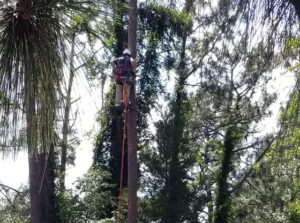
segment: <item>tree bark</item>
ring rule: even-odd
[[[40,144],[38,138],[42,138],[45,136],[41,132],[46,130],[38,127],[39,118],[38,109],[42,110],[46,108],[41,107],[37,108],[36,103],[37,90],[39,85],[35,79],[36,77],[32,70],[32,65],[30,61],[30,57],[28,57],[26,66],[25,67],[25,91],[24,89],[25,97],[26,121],[27,125],[26,129],[28,152],[29,174],[29,189],[31,209],[31,223],[55,223],[55,196],[54,173],[55,162],[54,161],[54,146],[53,142],[45,142],[46,139],[42,139]],[[48,123],[51,132],[53,129],[53,119]],[[54,108],[49,107],[53,110],[48,112],[54,116]],[[52,89],[48,85],[45,89]],[[49,143],[49,147],[47,150],[47,143]]]
[[[29,171],[29,186],[31,209],[31,223],[54,223],[55,221],[54,187],[54,148],[53,143],[50,147],[50,150],[48,156],[46,151],[40,152],[39,153],[36,138],[37,140],[37,118],[35,106],[35,92],[33,82],[33,75],[29,72],[25,76],[26,87],[25,85],[26,105],[27,136],[28,153]]]
[[[130,109],[128,112],[128,124],[127,128],[128,138],[128,210],[127,223],[136,223],[137,221],[137,161],[137,139],[136,120],[137,114],[135,109]],[[131,52],[133,58],[137,57],[136,56],[136,42],[137,20],[137,0],[130,0],[129,19],[128,42],[128,47]],[[130,94],[129,98],[132,103],[135,108],[136,106],[136,98],[135,79]]]
[[[38,166],[35,152],[34,151],[36,148],[36,143],[34,139],[34,134],[36,134],[32,131],[36,128],[35,113],[35,106],[33,87],[33,78],[31,72],[26,72],[25,81],[25,86],[26,108],[27,133],[28,156],[29,168],[29,190],[30,194],[31,212],[31,223],[35,223],[39,222],[40,217],[39,216],[41,212],[39,210],[39,203],[38,182],[39,176],[38,171]]]

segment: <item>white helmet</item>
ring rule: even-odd
[[[127,55],[131,56],[131,53],[129,49],[125,49],[123,52],[123,55],[129,54]]]

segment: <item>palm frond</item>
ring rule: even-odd
[[[54,123],[57,98],[57,90],[61,81],[63,64],[67,61],[67,56],[68,52],[65,45],[68,40],[67,33],[74,24],[73,17],[75,11],[80,16],[98,23],[100,16],[96,20],[97,15],[101,15],[107,18],[113,12],[110,10],[121,10],[125,5],[116,5],[116,1],[94,0],[75,1],[57,0],[12,0],[4,1],[0,0],[0,119],[0,131],[1,135],[0,144],[6,144],[7,139],[14,134],[14,138],[18,138],[20,129],[24,129],[24,122],[32,129],[32,133],[27,131],[27,138],[33,146],[29,149],[32,151],[37,147],[47,149],[54,138],[53,122]]]
[[[48,148],[54,137],[53,122],[54,122],[56,98],[56,89],[62,74],[62,67],[65,56],[65,50],[62,25],[59,21],[59,17],[53,11],[52,5],[50,1],[41,1],[19,0],[14,7],[12,4],[7,4],[0,7],[0,87],[1,99],[6,99],[1,101],[2,116],[4,131],[11,134],[11,129],[17,129],[17,122],[11,123],[7,117],[13,112],[15,117],[22,115],[24,110],[32,116],[29,121],[27,117],[27,125],[31,125],[35,130],[37,134],[27,132],[27,138],[29,134],[32,145],[31,151],[38,145],[44,150]],[[20,106],[21,111],[17,110]],[[10,106],[16,104],[19,106]],[[4,139],[8,137],[4,135]]]

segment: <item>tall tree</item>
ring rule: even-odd
[[[248,174],[252,167],[253,163],[257,163],[266,152],[270,146],[270,142],[265,144],[265,138],[254,136],[257,131],[254,122],[259,123],[262,119],[268,115],[267,110],[270,105],[274,100],[274,95],[268,95],[266,90],[259,88],[257,83],[264,81],[264,72],[268,63],[266,58],[268,54],[262,50],[252,49],[243,49],[241,45],[237,46],[232,52],[223,44],[223,55],[226,61],[223,66],[220,57],[218,63],[221,67],[217,67],[218,78],[225,74],[224,80],[219,79],[223,86],[217,85],[215,90],[210,90],[216,94],[223,92],[221,97],[224,105],[215,112],[219,118],[215,119],[215,123],[220,118],[221,122],[216,130],[222,142],[222,151],[220,155],[220,166],[217,177],[217,183],[216,198],[215,202],[216,206],[214,222],[230,222],[231,200],[231,193],[236,190]],[[259,102],[253,103],[250,99],[254,96],[254,91],[260,91],[265,92]],[[243,56],[237,57],[236,52],[249,52],[242,55],[248,55],[247,59],[243,60]],[[236,172],[237,168],[241,165],[242,161],[246,167]],[[219,50],[217,57],[222,55]],[[213,88],[214,82],[210,79]],[[239,67],[240,71],[236,71],[237,67]],[[252,71],[253,65],[256,69]],[[242,159],[248,160],[244,163]],[[224,132],[222,135],[220,129]],[[249,141],[248,137],[252,138]]]
[[[286,54],[298,55],[289,60],[295,66],[289,66],[290,72],[294,71],[297,74],[295,78],[296,82],[295,86],[292,90],[285,109],[280,116],[280,130],[276,139],[266,157],[257,165],[256,169],[247,181],[241,191],[236,196],[234,204],[234,221],[239,222],[244,221],[251,222],[254,220],[258,222],[298,222],[300,218],[298,210],[300,209],[299,202],[300,197],[299,192],[299,143],[299,108],[300,104],[299,89],[299,58],[298,54],[300,44],[299,40],[293,38],[286,44],[285,51]]]
[[[101,129],[98,134],[95,140],[95,144],[92,168],[97,170],[110,172],[111,177],[107,179],[109,184],[114,185],[108,189],[114,197],[115,195],[116,201],[119,194],[120,183],[121,163],[122,136],[123,120],[122,111],[117,111],[112,108],[115,103],[115,80],[111,79],[109,90],[106,94],[105,98],[103,98],[104,106],[101,111],[99,120],[100,120]],[[113,30],[104,38],[108,40],[112,38],[111,44],[105,47],[111,51],[113,57],[121,57],[127,43],[127,31],[124,26],[127,22],[128,7],[124,0],[119,0],[114,3],[119,7],[109,6],[113,12],[112,18],[114,18],[106,24],[108,30]],[[123,187],[127,189],[127,149],[126,149],[124,158]],[[117,205],[117,200],[113,205],[109,204],[106,208],[106,216],[111,218]],[[111,75],[111,69],[109,66],[109,75]],[[103,67],[103,64],[98,63]],[[125,143],[126,145],[127,139]]]
[[[189,37],[192,33],[192,16],[193,6],[192,1],[186,1],[184,9],[178,9],[175,7],[166,7],[156,4],[148,4],[148,18],[149,24],[152,28],[148,35],[152,44],[157,42],[162,39],[161,47],[163,56],[160,58],[164,63],[164,69],[171,70],[172,74],[176,74],[174,94],[174,98],[168,103],[170,110],[162,116],[162,120],[156,123],[156,134],[155,138],[157,146],[152,144],[143,151],[143,160],[149,169],[152,176],[147,186],[152,187],[149,191],[151,205],[150,210],[149,216],[153,221],[172,222],[180,222],[186,220],[194,220],[198,217],[192,217],[189,212],[191,207],[190,202],[192,198],[188,184],[190,180],[188,173],[194,162],[191,153],[190,148],[186,139],[189,135],[187,123],[190,113],[190,106],[186,86],[188,79],[194,71],[187,65],[190,58],[188,52],[190,52]]]
[[[1,12],[0,45],[1,52],[0,57],[0,62],[1,80],[0,84],[2,99],[6,99],[8,103],[1,103],[2,114],[6,116],[11,116],[10,111],[14,112],[14,117],[19,114],[16,110],[21,109],[25,114],[29,169],[29,185],[31,209],[31,222],[55,222],[56,206],[55,208],[54,177],[54,148],[55,144],[54,123],[56,115],[57,93],[62,75],[62,67],[66,57],[65,39],[64,32],[69,23],[70,13],[67,9],[80,10],[85,11],[86,7],[81,8],[82,4],[75,2],[70,3],[63,1],[59,3],[54,1],[24,0],[17,1],[1,1],[0,8]],[[7,127],[16,129],[24,120],[21,115],[19,119],[15,118],[12,125]],[[3,119],[6,123],[11,121],[10,117]],[[17,134],[16,131],[9,131],[12,133]]]
[[[138,168],[137,161],[137,137],[136,120],[137,116],[136,109],[132,109],[128,111],[128,125],[127,129],[128,139],[128,210],[127,223],[136,223],[137,221],[137,172]],[[129,9],[129,17],[128,40],[128,47],[131,52],[133,58],[136,58],[136,46],[137,40],[136,36],[137,30],[137,0],[130,0]],[[133,104],[136,108],[136,97],[135,76],[133,83],[131,87],[132,88],[130,92],[129,99]]]
[[[182,166],[184,164],[181,160],[180,154],[184,154],[187,153],[185,146],[185,136],[184,131],[186,127],[186,121],[188,109],[187,97],[187,93],[185,89],[185,85],[189,76],[186,63],[187,59],[187,40],[191,30],[191,23],[183,26],[179,36],[180,40],[181,48],[179,52],[179,61],[176,73],[177,73],[178,77],[175,90],[175,98],[171,108],[174,116],[173,120],[171,120],[170,145],[169,145],[172,149],[170,151],[170,156],[168,172],[168,179],[165,186],[166,198],[165,208],[164,211],[166,212],[162,220],[165,222],[179,222],[183,220],[186,213],[188,203],[186,203],[188,194],[185,180],[187,177],[186,167]],[[192,1],[186,0],[182,16],[188,16],[192,9],[193,5]]]
[[[54,196],[54,124],[56,101],[56,91],[61,73],[62,64],[62,60],[64,53],[61,32],[61,26],[58,17],[54,16],[53,12],[54,6],[48,2],[40,1],[20,0],[13,6],[7,3],[1,6],[1,23],[0,46],[2,52],[0,56],[1,84],[1,91],[10,101],[24,105],[24,109],[26,113],[28,154],[29,164],[29,184],[31,207],[31,222],[35,223],[40,222],[54,222],[55,215]]]

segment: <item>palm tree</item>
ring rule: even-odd
[[[2,132],[8,132],[8,134],[1,134],[4,139],[17,134],[20,125],[18,121],[26,121],[26,135],[28,151],[30,199],[31,205],[31,223],[38,223],[55,222],[54,181],[54,152],[55,138],[54,127],[57,99],[57,93],[62,77],[62,70],[64,63],[67,59],[67,53],[65,41],[69,41],[65,32],[72,25],[72,14],[75,12],[87,14],[94,19],[99,13],[106,14],[105,7],[108,1],[98,1],[90,0],[82,2],[78,1],[52,0],[10,0],[6,1],[0,0],[0,112],[2,116],[1,123]]]
[[[8,134],[2,134],[2,138],[9,138],[13,132],[16,136],[19,125],[18,120],[22,121],[26,120],[26,130],[29,166],[29,178],[31,209],[31,222],[55,222],[54,183],[54,146],[55,142],[54,125],[56,109],[57,93],[62,75],[63,64],[66,60],[66,48],[64,44],[68,35],[64,33],[72,24],[72,13],[76,11],[80,13],[91,13],[95,16],[100,13],[108,13],[100,9],[108,2],[91,0],[86,2],[47,0],[12,0],[6,1],[0,0],[0,108],[2,132],[8,132]]]
[[[65,49],[63,41],[62,28],[57,12],[60,6],[57,1],[47,0],[20,0],[16,1],[0,2],[0,90],[1,94],[5,100],[1,104],[1,111],[5,122],[11,121],[8,118],[12,112],[22,117],[24,116],[16,109],[21,108],[26,119],[26,131],[28,151],[29,171],[30,201],[31,203],[31,223],[46,222],[54,222],[55,217],[54,200],[54,124],[56,105],[57,90],[62,72],[63,58],[65,58]],[[12,132],[11,129],[16,129],[18,124],[14,121],[14,125],[6,125],[2,126],[5,132]]]

